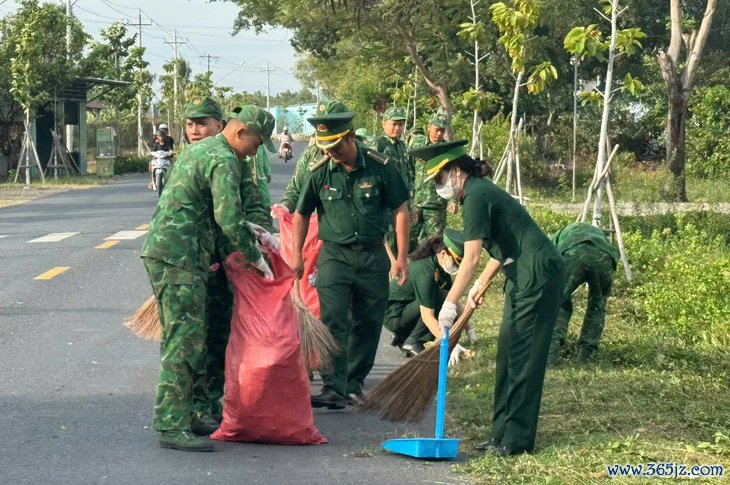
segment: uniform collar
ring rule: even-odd
[[[363,149],[357,144],[357,155],[355,163],[355,170],[365,166],[365,162]],[[331,159],[328,161],[330,170],[339,170],[344,171],[340,165]]]

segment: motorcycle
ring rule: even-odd
[[[293,157],[291,144],[287,143],[282,143],[279,150],[279,158],[281,159],[283,158],[286,164],[290,159],[294,158]]]
[[[166,175],[172,163],[172,156],[173,152],[171,151],[158,150],[158,151],[151,152],[153,159],[151,162],[151,166],[153,183],[153,189],[157,191],[158,197],[161,196],[166,180]]]

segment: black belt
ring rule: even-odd
[[[345,244],[330,242],[329,243],[340,247],[345,248],[356,251],[371,250],[379,247],[383,247],[384,243],[383,240],[371,240],[367,241],[361,241],[350,243]]]

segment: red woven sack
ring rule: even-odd
[[[304,261],[304,269],[303,278],[299,281],[301,297],[307,307],[316,317],[320,319],[320,306],[316,288],[310,284],[310,276],[316,276],[316,268],[318,256],[323,243],[318,237],[318,220],[316,214],[311,214],[308,231],[302,252],[302,257]],[[271,215],[279,221],[280,237],[280,249],[281,255],[287,263],[291,263],[293,218],[285,207],[272,207]]]
[[[233,253],[226,259],[226,272],[234,288],[234,305],[230,337],[225,356],[225,389],[222,425],[211,437],[217,440],[296,445],[327,443],[314,424],[310,396],[310,384],[300,346],[299,325],[295,308],[290,296],[294,275],[287,264],[274,249],[263,248],[271,262],[271,268],[275,276],[274,281],[268,281],[255,270],[242,270],[242,253]]]

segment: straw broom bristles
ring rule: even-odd
[[[338,346],[327,327],[311,312],[296,292],[292,297],[300,327],[301,348],[308,370],[327,369],[331,367],[333,354],[338,351]],[[160,341],[162,333],[162,328],[157,311],[157,299],[152,295],[124,324],[134,335],[144,340]]]
[[[153,294],[142,306],[140,306],[135,312],[124,324],[134,335],[144,340],[148,340],[161,341],[162,327],[157,311],[157,300]]]
[[[436,393],[438,381],[439,355],[439,345],[435,345],[422,352],[405,364],[398,368],[372,389],[366,396],[365,404],[358,409],[364,412],[377,415],[386,420],[397,422],[417,422],[421,421],[429,409]],[[449,337],[449,354],[457,344],[461,332],[467,325],[475,308],[468,306],[455,323]],[[491,281],[480,289],[476,296],[476,302],[481,299],[490,285]]]

